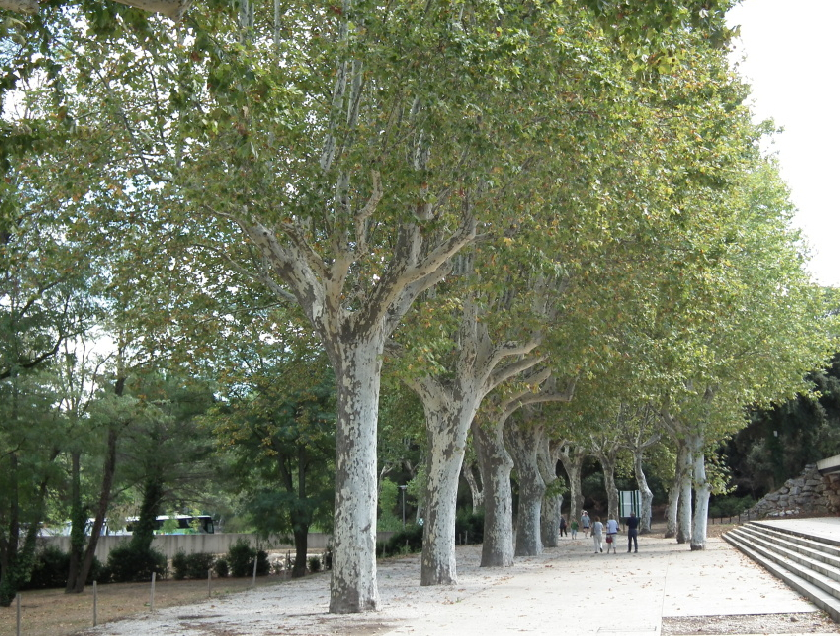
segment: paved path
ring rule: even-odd
[[[832,624],[827,627],[819,610],[721,539],[709,539],[706,550],[694,551],[671,540],[640,537],[640,553],[627,553],[625,535],[619,535],[618,554],[594,553],[591,539],[562,539],[559,547],[546,549],[541,556],[517,559],[513,567],[501,569],[480,568],[480,546],[458,547],[458,585],[419,587],[419,561],[417,555],[383,561],[377,570],[383,610],[371,614],[329,615],[329,576],[321,575],[217,599],[190,607],[171,608],[98,628],[84,633],[116,635],[153,634],[160,636],[238,636],[288,634],[311,636],[330,634],[360,636],[384,635],[445,636],[491,636],[501,634],[637,636],[663,634],[663,620],[696,617],[801,613],[798,633],[812,633],[802,628],[823,620],[819,633],[840,633]],[[678,633],[743,635],[749,633],[781,635],[795,630],[770,629],[745,630],[710,631],[710,621],[703,617],[699,631]],[[840,532],[840,520],[820,522],[802,521],[810,531]]]

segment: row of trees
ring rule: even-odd
[[[2,13],[2,203],[3,313],[4,469],[9,481],[0,564],[5,603],[26,566],[28,549],[53,480],[46,469],[68,452],[55,431],[69,429],[75,554],[84,565],[80,483],[97,476],[96,524],[102,523],[114,493],[121,439],[143,430],[127,447],[150,461],[138,478],[146,517],[160,500],[164,473],[181,462],[163,451],[171,439],[189,466],[201,466],[206,440],[162,387],[191,378],[219,403],[211,421],[234,457],[263,520],[326,487],[306,466],[329,464],[334,473],[334,553],[331,612],[359,612],[378,607],[375,555],[380,404],[399,405],[398,388],[381,400],[382,377],[411,389],[422,406],[425,442],[422,585],[455,582],[455,497],[470,433],[481,480],[485,517],[483,566],[509,566],[514,555],[538,552],[544,502],[557,509],[556,463],[573,470],[585,445],[609,466],[618,438],[631,447],[640,471],[645,450],[657,436],[668,436],[677,452],[671,522],[680,539],[703,548],[707,502],[716,480],[706,472],[706,453],[743,424],[746,407],[768,405],[807,388],[803,374],[821,364],[833,347],[831,305],[804,272],[805,249],[790,223],[792,209],[774,163],[758,150],[770,127],[752,124],[744,86],[726,62],[725,1],[471,2],[207,2],[195,3],[180,22],[108,2],[51,2],[30,14]],[[112,353],[99,367],[83,364],[80,343],[92,339]],[[315,519],[316,504],[291,506],[296,535]],[[519,490],[518,530],[513,544],[510,476],[514,464]],[[95,447],[87,432],[98,430],[100,470],[83,469],[80,458]],[[395,408],[387,433],[406,437],[409,416]],[[160,10],[177,19],[186,3],[140,3],[141,8]],[[325,457],[326,428],[334,416],[335,459]],[[65,364],[73,382],[55,392],[57,372]],[[32,503],[26,523],[17,516],[24,490]],[[157,390],[125,387],[158,376]],[[334,375],[324,379],[317,355],[325,355]],[[51,415],[31,427],[32,409]],[[328,384],[335,387],[335,408],[327,408]]]

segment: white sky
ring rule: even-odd
[[[802,229],[812,250],[811,270],[817,283],[840,287],[840,184],[834,180],[840,178],[840,39],[836,32],[840,24],[840,0],[745,0],[728,14],[730,25],[741,25],[741,43],[737,46],[736,55],[746,53],[747,59],[740,66],[740,72],[753,86],[754,112],[759,119],[771,118],[786,131],[778,136],[772,149],[778,152],[783,177],[791,188],[792,200],[799,210],[795,224]]]

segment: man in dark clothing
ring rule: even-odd
[[[638,533],[639,520],[635,515],[635,513],[631,512],[630,517],[626,521],[628,532],[628,553],[631,552],[631,547],[635,546],[635,552],[638,552],[638,539],[637,541]]]

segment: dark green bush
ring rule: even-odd
[[[227,560],[223,558],[218,558],[213,566],[215,573],[221,578],[226,578],[229,574],[229,565]]]
[[[250,576],[253,571],[254,558],[256,557],[257,561],[256,573],[261,576],[269,574],[270,570],[270,564],[268,560],[268,554],[264,551],[252,547],[245,540],[240,540],[230,547],[227,558],[231,574],[235,577],[243,577]]]
[[[317,555],[313,555],[308,558],[308,564],[310,572],[320,572],[322,567],[321,557]]]
[[[146,581],[151,579],[152,572],[156,572],[159,578],[165,578],[168,570],[167,559],[164,554],[151,548],[147,549],[138,549],[133,547],[131,543],[124,543],[113,548],[109,554],[107,566],[111,573],[111,579],[115,582],[133,582]]]
[[[456,543],[461,544],[466,538],[466,543],[475,545],[483,543],[484,525],[484,511],[476,512],[464,510],[456,514]]]
[[[187,555],[187,570],[186,577],[192,579],[207,578],[209,570],[213,567],[215,559],[214,555],[209,553],[195,553]]]
[[[423,529],[421,525],[414,524],[407,527],[403,530],[394,534],[382,548],[376,551],[383,556],[389,556],[401,554],[408,552],[419,552],[422,548]]]
[[[710,503],[708,516],[712,518],[722,518],[735,517],[755,505],[756,501],[750,494],[743,497],[739,497],[731,495],[725,496],[715,496]]]
[[[187,576],[187,555],[183,550],[179,550],[172,558],[172,562],[173,578],[176,580],[184,580]]]
[[[62,588],[66,586],[69,569],[70,555],[55,546],[48,546],[36,554],[35,560],[29,581],[21,586],[20,590],[56,588]],[[95,580],[102,581],[102,564],[95,556],[86,581],[88,585]]]

